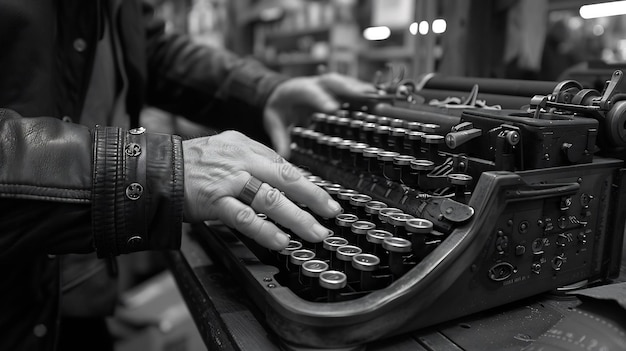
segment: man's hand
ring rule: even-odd
[[[303,204],[323,217],[332,218],[341,212],[341,206],[330,197],[326,191],[305,179],[295,167],[269,148],[237,132],[228,131],[214,136],[183,141],[185,194],[184,209],[185,220],[191,222],[218,219],[264,246],[276,250],[284,248],[289,243],[289,237],[273,223],[258,217],[256,213],[263,213],[305,240],[312,242],[319,242],[329,235],[329,230],[317,222],[311,214],[303,210],[293,202]],[[237,198],[251,175],[264,182],[249,207]]]
[[[317,76],[292,78],[279,85],[271,94],[264,109],[264,128],[269,135],[275,150],[283,157],[289,157],[290,147],[290,139],[289,128],[295,125],[303,125],[314,112],[332,113],[339,109],[341,103],[337,100],[338,96],[360,95],[366,93],[375,93],[376,89],[372,85],[356,79],[334,73],[330,73]]]

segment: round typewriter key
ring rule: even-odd
[[[348,245],[348,241],[344,238],[335,236],[331,236],[324,239],[322,243],[322,249],[318,250],[317,254],[320,259],[327,260],[332,263],[334,260],[335,253],[338,247]]]
[[[420,218],[414,218],[408,219],[405,223],[405,227],[408,233],[415,234],[428,234],[432,231],[433,227],[433,223],[428,220]]]
[[[316,259],[312,259],[303,263],[300,269],[299,279],[301,284],[305,287],[310,288],[311,295],[314,299],[319,297],[324,296],[325,292],[322,292],[320,287],[318,278],[321,272],[323,272],[329,269],[329,264],[321,260]]]
[[[365,210],[364,208],[365,214],[365,219],[377,225],[381,225],[381,223],[378,217],[378,216],[380,209],[389,207],[388,206],[388,205],[383,202],[374,200],[372,200],[365,205]]]
[[[355,120],[350,121],[349,126],[350,134],[350,138],[355,141],[360,141],[361,135],[361,130],[364,123],[362,120],[355,119]]]
[[[405,226],[407,220],[415,218],[413,216],[408,214],[402,213],[391,213],[388,218],[388,222],[393,228],[392,232],[395,237],[408,238]]]
[[[352,266],[360,271],[366,272],[370,272],[374,271],[378,269],[380,264],[380,259],[376,256],[371,254],[363,253],[353,255],[352,260]]]
[[[389,147],[388,140],[391,128],[389,126],[383,125],[378,125],[375,130],[373,135],[374,137],[373,142],[372,144],[377,147],[384,149],[389,149]]]
[[[393,172],[393,158],[399,155],[397,152],[389,151],[383,151],[378,153],[377,159],[383,176],[388,180],[393,180],[390,176]]]
[[[415,160],[415,157],[408,155],[399,155],[393,158],[393,174],[389,176],[395,181],[402,183],[408,186],[411,180],[410,176],[411,172],[411,168],[410,165],[413,160]]]
[[[357,120],[361,120],[361,121],[365,120],[365,119],[367,115],[365,112],[360,111],[356,111],[352,113],[352,115],[353,119]]]
[[[327,120],[326,118],[327,131],[326,135],[327,134],[334,137],[339,135],[337,129],[337,121],[340,118],[334,115],[328,115]]]
[[[408,269],[408,262],[405,262],[405,256],[409,255],[412,251],[412,246],[411,242],[405,239],[401,238],[391,237],[393,238],[385,238],[382,245],[385,250],[389,253],[389,267],[392,274],[395,278],[402,276]]]
[[[376,227],[374,223],[367,221],[360,220],[353,223],[351,227],[351,231],[356,239],[356,245],[363,248],[367,242],[367,238],[366,236],[368,231]]]
[[[405,120],[397,118],[393,119],[392,119],[390,123],[390,126],[394,128],[403,128],[405,124]]]
[[[358,192],[352,189],[341,189],[337,194],[337,200],[344,209],[346,209],[350,208],[350,202],[349,204],[350,199],[353,195],[358,194]]]
[[[326,114],[317,112],[319,113],[314,113],[311,118],[313,123],[315,124],[315,130],[318,132],[328,134],[327,121],[328,116]]]
[[[445,141],[445,137],[441,135],[433,134],[426,134],[422,136],[422,143],[426,144],[427,150],[427,159],[431,160],[439,164],[442,158],[439,154],[439,148]]]
[[[390,149],[397,152],[402,153],[404,152],[405,148],[404,144],[407,131],[405,128],[394,127],[390,131],[390,136],[388,142]]]
[[[352,266],[352,257],[358,254],[362,253],[362,249],[359,247],[351,245],[347,245],[338,248],[336,252],[336,267],[332,268],[337,270],[342,271],[346,274],[349,282],[357,281],[358,277],[358,274]]]
[[[325,271],[329,269],[329,264],[321,260],[313,259],[302,263],[301,270],[303,275],[307,277],[314,278],[319,277],[320,273]]]
[[[407,121],[405,124],[405,128],[406,128],[412,131],[421,131],[422,127],[423,124],[420,122],[411,121]]]
[[[353,214],[340,214],[335,217],[335,223],[338,229],[337,235],[346,239],[349,243],[353,244],[356,243],[356,239],[350,229],[353,223],[358,222],[358,217]]]
[[[388,255],[385,250],[382,246],[384,239],[390,237],[394,237],[391,233],[387,231],[378,229],[373,229],[368,231],[367,236],[367,240],[371,245],[371,253],[379,257],[381,266],[387,266],[388,262]]]
[[[343,187],[339,184],[333,184],[324,185],[323,188],[336,200],[338,199],[337,194],[338,196],[339,191],[343,189]]]
[[[440,125],[431,123],[426,123],[421,125],[421,131],[425,132],[426,133],[435,133],[440,127]]]
[[[320,187],[324,188],[324,187],[332,184],[334,184],[327,180],[325,180],[321,179],[323,180],[313,181],[312,181],[314,184]]]
[[[378,157],[378,153],[383,151],[385,151],[375,147],[369,147],[363,150],[363,157],[367,166],[367,172],[373,175],[382,175],[382,170],[380,169],[377,157]]]
[[[370,146],[364,143],[353,143],[350,147],[350,153],[352,157],[352,164],[355,169],[359,171],[366,172],[367,170],[367,165],[363,156],[363,151]]]
[[[378,116],[376,124],[377,122],[379,125],[388,126],[390,125],[391,121],[392,120],[388,117],[384,116]]]
[[[351,137],[351,133],[349,130],[350,119],[345,117],[340,117],[336,122],[338,134],[340,137],[345,138]]]
[[[377,279],[374,279],[372,271],[373,272],[379,269],[380,260],[377,256],[370,254],[365,253],[361,253],[356,255],[352,257],[352,268],[357,272],[358,276],[358,285],[360,291],[369,291],[373,290],[377,288]],[[381,279],[378,279],[379,284]],[[355,283],[354,286],[358,286]]]
[[[372,201],[372,197],[364,194],[356,194],[352,196],[351,195],[349,202],[351,206],[352,212],[359,218],[364,218],[365,216],[365,206],[367,202]]]
[[[288,270],[290,270],[289,261],[292,252],[298,250],[302,248],[302,243],[298,241],[294,240],[290,240],[288,246],[283,249],[278,251],[280,257],[284,267]]]
[[[301,266],[306,262],[311,260],[315,258],[315,254],[313,251],[306,249],[300,249],[292,252],[290,256],[290,271],[298,273],[298,279],[300,283],[304,283],[300,276],[302,274],[301,270]]]
[[[403,211],[397,208],[391,208],[387,207],[389,208],[384,208],[379,210],[379,212],[378,216],[381,223],[381,226],[386,230],[390,232],[393,232],[393,226],[391,226],[388,222],[388,218],[390,214],[395,213],[403,213]]]
[[[421,153],[422,153],[421,148],[421,141],[422,137],[425,133],[418,131],[407,131],[405,137],[405,142],[404,146],[407,153],[415,157],[420,157]]]
[[[365,122],[369,123],[373,123],[374,124],[378,122],[378,116],[373,114],[367,114],[365,118]]]
[[[339,156],[340,166],[343,168],[351,168],[352,166],[352,156],[350,151],[352,145],[356,142],[349,140],[344,140],[336,145],[339,152]]]
[[[411,169],[412,169],[421,173],[423,172],[427,173],[433,170],[435,166],[434,162],[429,160],[421,159],[415,159],[410,162]]]
[[[319,284],[322,288],[327,289],[328,299],[329,302],[337,301],[340,296],[340,291],[346,287],[347,283],[347,279],[346,275],[342,272],[331,270],[320,273],[319,278]]]
[[[290,261],[293,265],[300,266],[305,262],[314,258],[316,254],[312,251],[307,249],[299,249],[294,251],[292,251],[290,257]]]
[[[465,191],[468,185],[470,185],[473,179],[472,176],[465,174],[453,173],[447,175],[447,179],[449,183],[453,185],[455,189],[455,193],[454,200],[464,203],[466,200],[465,195]]]
[[[370,145],[375,145],[375,138],[374,136],[376,128],[378,125],[374,123],[371,123],[367,122],[362,125],[360,136],[361,134],[361,137],[359,141],[366,143]]]
[[[321,135],[321,136],[317,138],[315,143],[314,146],[312,154],[313,157],[327,157],[330,153],[328,144],[330,139],[330,137],[326,135]]]
[[[318,182],[324,180],[320,177],[315,175],[310,175],[305,177],[308,181],[313,182]]]
[[[328,153],[327,157],[331,160],[339,161],[340,159],[340,150],[338,146],[338,145],[344,141],[342,138],[338,137],[331,137],[328,142],[329,155]]]

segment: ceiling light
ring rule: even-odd
[[[626,14],[626,1],[611,1],[613,2],[600,3],[585,5],[581,6],[579,12],[580,16],[584,19],[588,19],[611,16],[622,15]]]

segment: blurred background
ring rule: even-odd
[[[269,66],[290,75],[310,75],[326,70],[347,74],[369,81],[388,72],[390,66],[402,67],[406,76],[413,78],[432,72],[449,75],[463,76],[557,80],[574,70],[580,71],[625,63],[626,57],[626,3],[622,1],[611,2],[568,0],[153,0],[168,23],[170,29],[188,32],[199,42],[226,47],[240,54],[254,56]],[[591,4],[600,4],[606,7],[594,8]]]

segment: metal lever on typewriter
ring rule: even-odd
[[[541,118],[543,111],[555,110],[566,111],[576,115],[595,118],[599,122],[602,135],[601,141],[611,147],[619,147],[626,146],[626,94],[623,86],[623,74],[622,70],[616,70],[612,75],[611,80],[607,82],[602,94],[593,89],[584,89],[576,81],[565,81],[556,86],[552,94],[545,96],[537,95],[532,98],[530,104],[530,110],[534,110],[534,118]]]
[[[473,128],[473,124],[470,122],[463,122],[451,128],[451,132],[446,135],[445,138],[446,145],[451,149],[454,149],[463,144],[482,135],[482,129]]]

